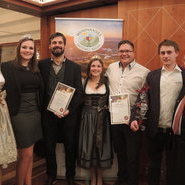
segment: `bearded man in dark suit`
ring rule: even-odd
[[[83,90],[81,80],[81,69],[79,65],[70,60],[65,57],[64,53],[66,45],[66,38],[62,33],[56,32],[50,36],[49,41],[49,48],[51,52],[51,58],[40,61],[39,64],[40,71],[43,78],[44,83],[45,87],[44,104],[43,119],[43,128],[44,138],[46,147],[46,151],[47,173],[48,177],[45,185],[55,184],[56,180],[57,170],[56,155],[55,151],[58,135],[62,136],[62,140],[64,145],[65,153],[66,178],[68,185],[75,185],[74,178],[75,174],[76,152],[77,138],[76,140],[77,130],[77,117],[82,100],[83,96]],[[63,112],[62,116],[53,113],[47,110],[47,107],[58,81],[74,88],[75,88],[75,92],[67,110]]]

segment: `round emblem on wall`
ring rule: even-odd
[[[78,48],[83,51],[92,52],[90,51],[95,51],[101,48],[104,42],[104,36],[102,32],[95,28],[83,28],[75,34],[74,38],[74,42],[77,48]]]

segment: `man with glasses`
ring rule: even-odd
[[[149,108],[147,114],[147,119],[146,130],[148,146],[148,152],[150,160],[148,183],[150,185],[159,185],[160,181],[161,161],[162,161],[163,153],[165,154],[166,178],[166,185],[172,185],[176,184],[180,185],[180,183],[174,182],[175,174],[174,165],[175,160],[172,150],[172,125],[174,112],[176,105],[183,97],[185,93],[185,71],[179,67],[176,63],[177,56],[179,55],[179,47],[177,43],[173,41],[169,40],[164,40],[159,44],[158,49],[158,53],[161,61],[163,65],[162,68],[153,71],[148,74],[146,81],[149,87],[148,96],[149,100],[148,104]],[[131,128],[134,132],[138,130],[139,126],[137,121],[133,121],[131,124]]]
[[[129,98],[129,109],[131,109],[135,102],[138,94],[137,90],[140,90],[144,84],[149,70],[136,62],[134,57],[135,55],[134,44],[128,40],[123,40],[118,43],[118,51],[119,61],[114,63],[110,64],[107,70],[106,75],[108,77],[110,90],[110,95],[115,95],[128,94]],[[115,152],[117,154],[118,166],[118,177],[114,185],[138,185],[139,162],[141,142],[141,131],[133,132],[129,127],[128,123],[121,123],[119,124],[115,124],[111,127]]]

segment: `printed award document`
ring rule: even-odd
[[[130,114],[130,107],[129,94],[124,94],[120,95],[110,95],[109,100],[110,106],[111,120],[111,124],[129,124]]]
[[[50,111],[56,113],[60,115],[62,115],[64,111],[65,110],[67,109],[70,102],[72,98],[75,91],[75,88],[69,86],[60,82],[58,82],[55,89],[50,101],[47,108]]]

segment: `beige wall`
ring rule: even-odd
[[[5,43],[9,43],[16,42],[24,35],[27,34],[31,34],[33,38],[37,40],[40,39],[40,18],[25,14],[10,10],[2,8],[0,8],[0,45]]]

